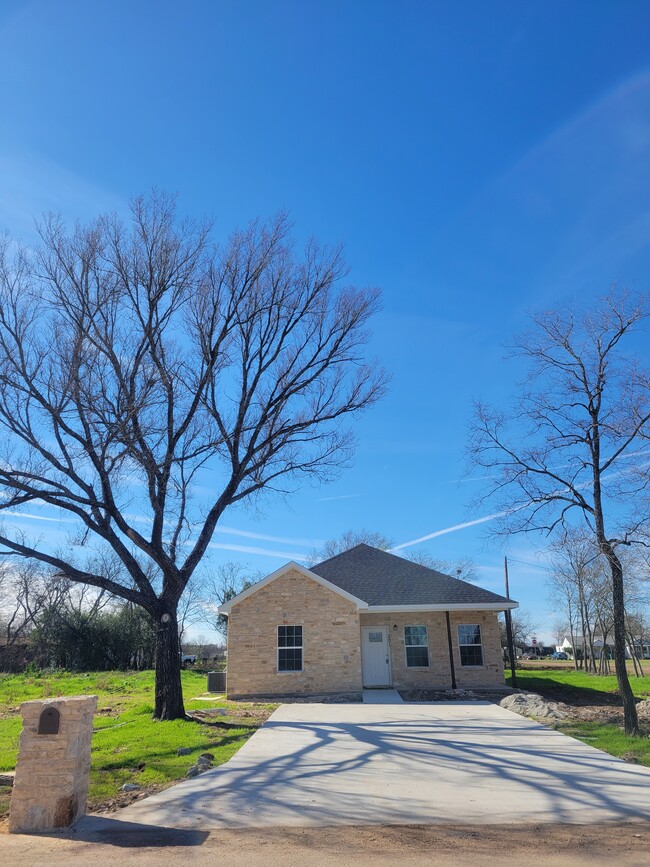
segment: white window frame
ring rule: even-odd
[[[304,670],[304,628],[302,624],[278,624],[275,632],[276,638],[276,673],[284,675],[299,674]],[[288,649],[301,651],[301,665],[300,669],[280,669],[280,650],[286,650]],[[286,628],[289,627],[300,627],[301,631],[301,645],[280,645],[280,636],[279,632],[280,628]]]
[[[462,624],[457,624],[457,638],[458,642],[460,663],[462,667],[468,667],[481,668],[485,666],[482,639],[482,633],[480,624],[476,623],[464,623]],[[461,648],[463,647],[479,647],[481,654],[481,663],[464,663]],[[461,643],[460,636],[460,629],[464,627],[469,627],[474,629],[478,629],[479,637],[479,642],[466,643],[466,642]]]
[[[408,624],[404,626],[404,639],[405,661],[405,665],[407,669],[430,669],[430,652],[428,640],[428,627],[424,624]],[[407,647],[426,647],[427,653],[427,665],[424,666],[420,665],[409,665]],[[426,641],[424,645],[417,645],[407,644],[406,637],[406,629],[423,628],[425,632]]]

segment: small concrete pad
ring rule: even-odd
[[[399,693],[394,689],[364,689],[362,693],[363,704],[404,704],[403,700]]]
[[[118,813],[119,821],[159,827],[203,830],[295,826],[439,823],[497,824],[514,823],[599,823],[609,821],[650,820],[650,769],[626,763],[491,703],[454,701],[448,703],[385,705],[347,704],[298,704],[281,706],[231,760],[224,765],[125,808]],[[114,826],[116,815],[82,819],[100,831],[102,821]]]

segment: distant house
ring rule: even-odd
[[[602,637],[596,636],[593,641],[594,655],[595,659],[600,659],[606,651],[609,659],[614,659],[614,642],[613,637],[604,641]],[[640,638],[635,640],[634,653],[638,659],[650,659],[650,640]],[[566,652],[569,656],[574,657],[574,650],[569,637],[565,637],[561,645],[557,646],[556,650]],[[575,649],[581,658],[583,654],[583,643],[581,639],[576,636],[575,643]],[[629,643],[626,647],[626,658],[631,659],[633,654]]]
[[[219,607],[219,612],[228,617],[227,691],[229,696],[322,694],[359,691],[363,688],[395,687],[399,688],[500,687],[504,685],[503,662],[499,635],[498,612],[518,607],[517,602],[373,547],[362,544],[308,569],[292,561]]]

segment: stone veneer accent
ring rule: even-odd
[[[311,694],[360,691],[361,687],[361,667],[359,614],[356,605],[296,570],[290,570],[232,607],[228,620],[227,695],[234,698],[255,695],[287,695],[305,693]],[[281,625],[301,625],[303,629],[303,672],[277,672],[277,627]]]
[[[20,708],[24,726],[20,735],[19,754],[10,806],[9,829],[11,833],[45,832],[68,827],[85,813],[89,780],[91,741],[94,715],[98,700],[98,696],[79,696],[24,702]],[[60,714],[59,734],[38,734],[39,720],[42,710],[53,706]]]
[[[451,688],[451,683],[447,631],[445,612],[430,612],[392,613],[361,613],[360,620],[361,626],[384,626],[388,628],[391,650],[392,679],[394,688]],[[497,612],[485,611],[451,611],[450,616],[457,688],[504,686],[504,671]],[[483,652],[483,667],[461,667],[457,628],[461,624],[480,624]],[[407,668],[406,661],[404,626],[427,626],[429,653],[429,668]]]

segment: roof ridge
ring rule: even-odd
[[[350,548],[333,555],[329,557],[324,560],[318,562],[307,568],[311,569],[329,562],[360,547],[366,547],[372,550],[380,551],[381,549],[374,548],[366,543],[360,542]]]
[[[371,601],[387,594],[394,598],[424,594],[423,603],[431,594],[461,600],[474,601],[478,604],[485,602],[508,602],[505,597],[476,583],[463,580],[397,554],[361,542],[311,567],[314,572],[372,604],[386,604],[382,601],[375,603]]]

